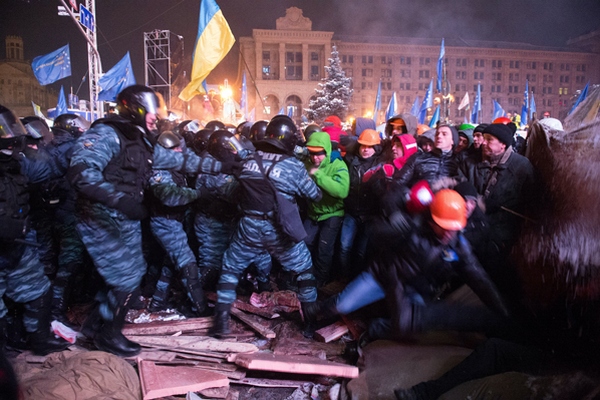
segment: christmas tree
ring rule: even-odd
[[[313,121],[320,126],[327,116],[336,115],[343,121],[346,117],[353,92],[351,88],[351,78],[347,77],[341,67],[339,56],[336,46],[332,46],[331,58],[328,59],[329,65],[324,67],[326,75],[321,81],[315,90],[316,98],[310,101],[309,106],[304,110],[308,119]]]

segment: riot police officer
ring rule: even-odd
[[[240,220],[232,241],[223,258],[222,270],[217,289],[218,301],[215,308],[215,319],[211,334],[217,337],[229,335],[229,314],[231,305],[237,296],[235,292],[240,275],[255,258],[266,250],[277,259],[285,270],[295,272],[298,289],[298,297],[301,302],[303,310],[314,306],[316,299],[316,284],[312,269],[311,256],[304,242],[295,240],[284,233],[281,226],[276,222],[274,190],[289,201],[295,202],[296,196],[317,202],[322,196],[320,190],[308,174],[303,164],[295,158],[293,153],[297,140],[296,127],[292,120],[286,116],[277,116],[271,120],[266,129],[266,139],[256,143],[257,152],[244,163],[244,169],[237,177],[242,188],[241,207],[244,213]],[[312,335],[312,321],[305,321],[305,334]]]
[[[136,298],[140,283],[146,269],[146,263],[142,254],[140,220],[146,216],[146,210],[143,204],[144,192],[153,167],[159,169],[181,169],[191,173],[204,172],[233,171],[237,165],[233,163],[225,165],[214,160],[203,159],[188,151],[180,153],[155,145],[157,116],[159,104],[157,96],[153,90],[143,85],[135,85],[125,88],[117,97],[118,117],[96,121],[92,126],[78,141],[72,157],[69,172],[70,180],[78,192],[77,229],[95,266],[109,289],[83,330],[94,339],[95,344],[99,349],[123,356],[130,356],[139,353],[141,349],[139,345],[125,338],[121,332],[132,299]]]

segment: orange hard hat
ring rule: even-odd
[[[507,117],[502,116],[504,117],[499,117],[492,121],[494,122],[491,123],[496,124],[502,124],[506,125],[512,122],[512,121]]]
[[[435,223],[444,229],[454,231],[461,230],[465,228],[467,221],[467,214],[465,200],[458,192],[450,189],[442,189],[436,193],[430,205],[431,216]]]
[[[427,125],[423,124],[419,124],[417,127],[417,136],[419,136],[421,135],[432,128]]]
[[[379,145],[381,141],[379,133],[376,130],[372,129],[365,129],[360,135],[358,139],[358,143],[363,144],[361,145],[372,146]]]

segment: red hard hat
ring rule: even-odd
[[[433,193],[427,181],[426,180],[422,180],[415,183],[411,189],[409,193],[407,203],[406,202],[407,211],[412,214],[417,214],[426,211],[433,199]]]
[[[506,125],[512,122],[508,117],[499,117],[492,121],[493,124],[502,124]]]

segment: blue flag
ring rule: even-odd
[[[67,108],[67,104],[64,92],[63,86],[61,85],[58,101],[55,112],[55,118],[60,115],[64,114],[68,112]]]
[[[242,80],[242,91],[241,95],[240,106],[242,114],[244,120],[248,120],[248,112],[247,108],[248,104],[247,97],[247,89],[246,74],[244,70]]]
[[[420,124],[424,124],[428,109],[432,107],[433,105],[433,79],[432,79],[427,90],[419,111],[419,114],[418,119]]]
[[[482,84],[478,83],[477,91],[475,100],[471,116],[471,123],[479,123],[479,119],[480,115],[479,114],[482,108],[481,101],[481,85]]]
[[[534,94],[532,91],[529,107],[529,117],[531,121],[533,118],[533,114],[537,112],[534,98]]]
[[[278,112],[277,115],[286,115],[285,108],[285,106],[282,106]]]
[[[581,92],[579,96],[573,106],[569,113],[569,114],[573,112],[581,102],[583,102],[587,96],[589,87],[589,80],[588,82],[584,88]]]
[[[437,65],[437,84],[436,86],[437,92],[441,92],[442,90],[443,67],[443,59],[445,55],[445,52],[444,39],[443,37],[441,44],[440,52]]]
[[[377,125],[377,123],[378,113],[381,107],[381,81],[379,81],[377,94],[376,96],[374,109],[373,114],[373,119],[376,125]]]
[[[386,120],[387,121],[395,115],[396,115],[396,94],[395,91],[390,99],[388,106],[386,110],[385,118]]]
[[[411,108],[410,114],[416,117],[418,117],[419,113],[419,97],[418,94],[415,98],[415,99]]]
[[[440,106],[438,105],[435,110],[430,121],[429,126],[433,128],[434,127],[435,127],[440,118]]]
[[[124,57],[99,79],[98,84],[100,86],[101,90],[98,96],[98,101],[115,101],[117,94],[127,87],[136,84],[129,53],[128,51]]]
[[[529,98],[528,93],[529,92],[528,85],[528,80],[526,80],[526,84],[524,94],[524,98],[521,111],[521,119],[520,123],[522,127],[523,126],[527,125],[528,121]]]
[[[47,85],[69,76],[71,75],[71,68],[69,44],[66,45],[51,53],[34,58],[32,65],[33,72],[40,85]]]
[[[69,104],[70,108],[74,109],[78,109],[79,107],[79,98],[77,95],[73,94],[69,94],[68,96],[69,100]]]
[[[506,114],[504,110],[499,103],[495,100],[493,100],[493,107],[494,105],[493,116],[492,121],[496,119],[497,118],[505,116]]]
[[[294,111],[294,107],[292,106],[287,106],[287,115],[289,118],[293,118]]]

